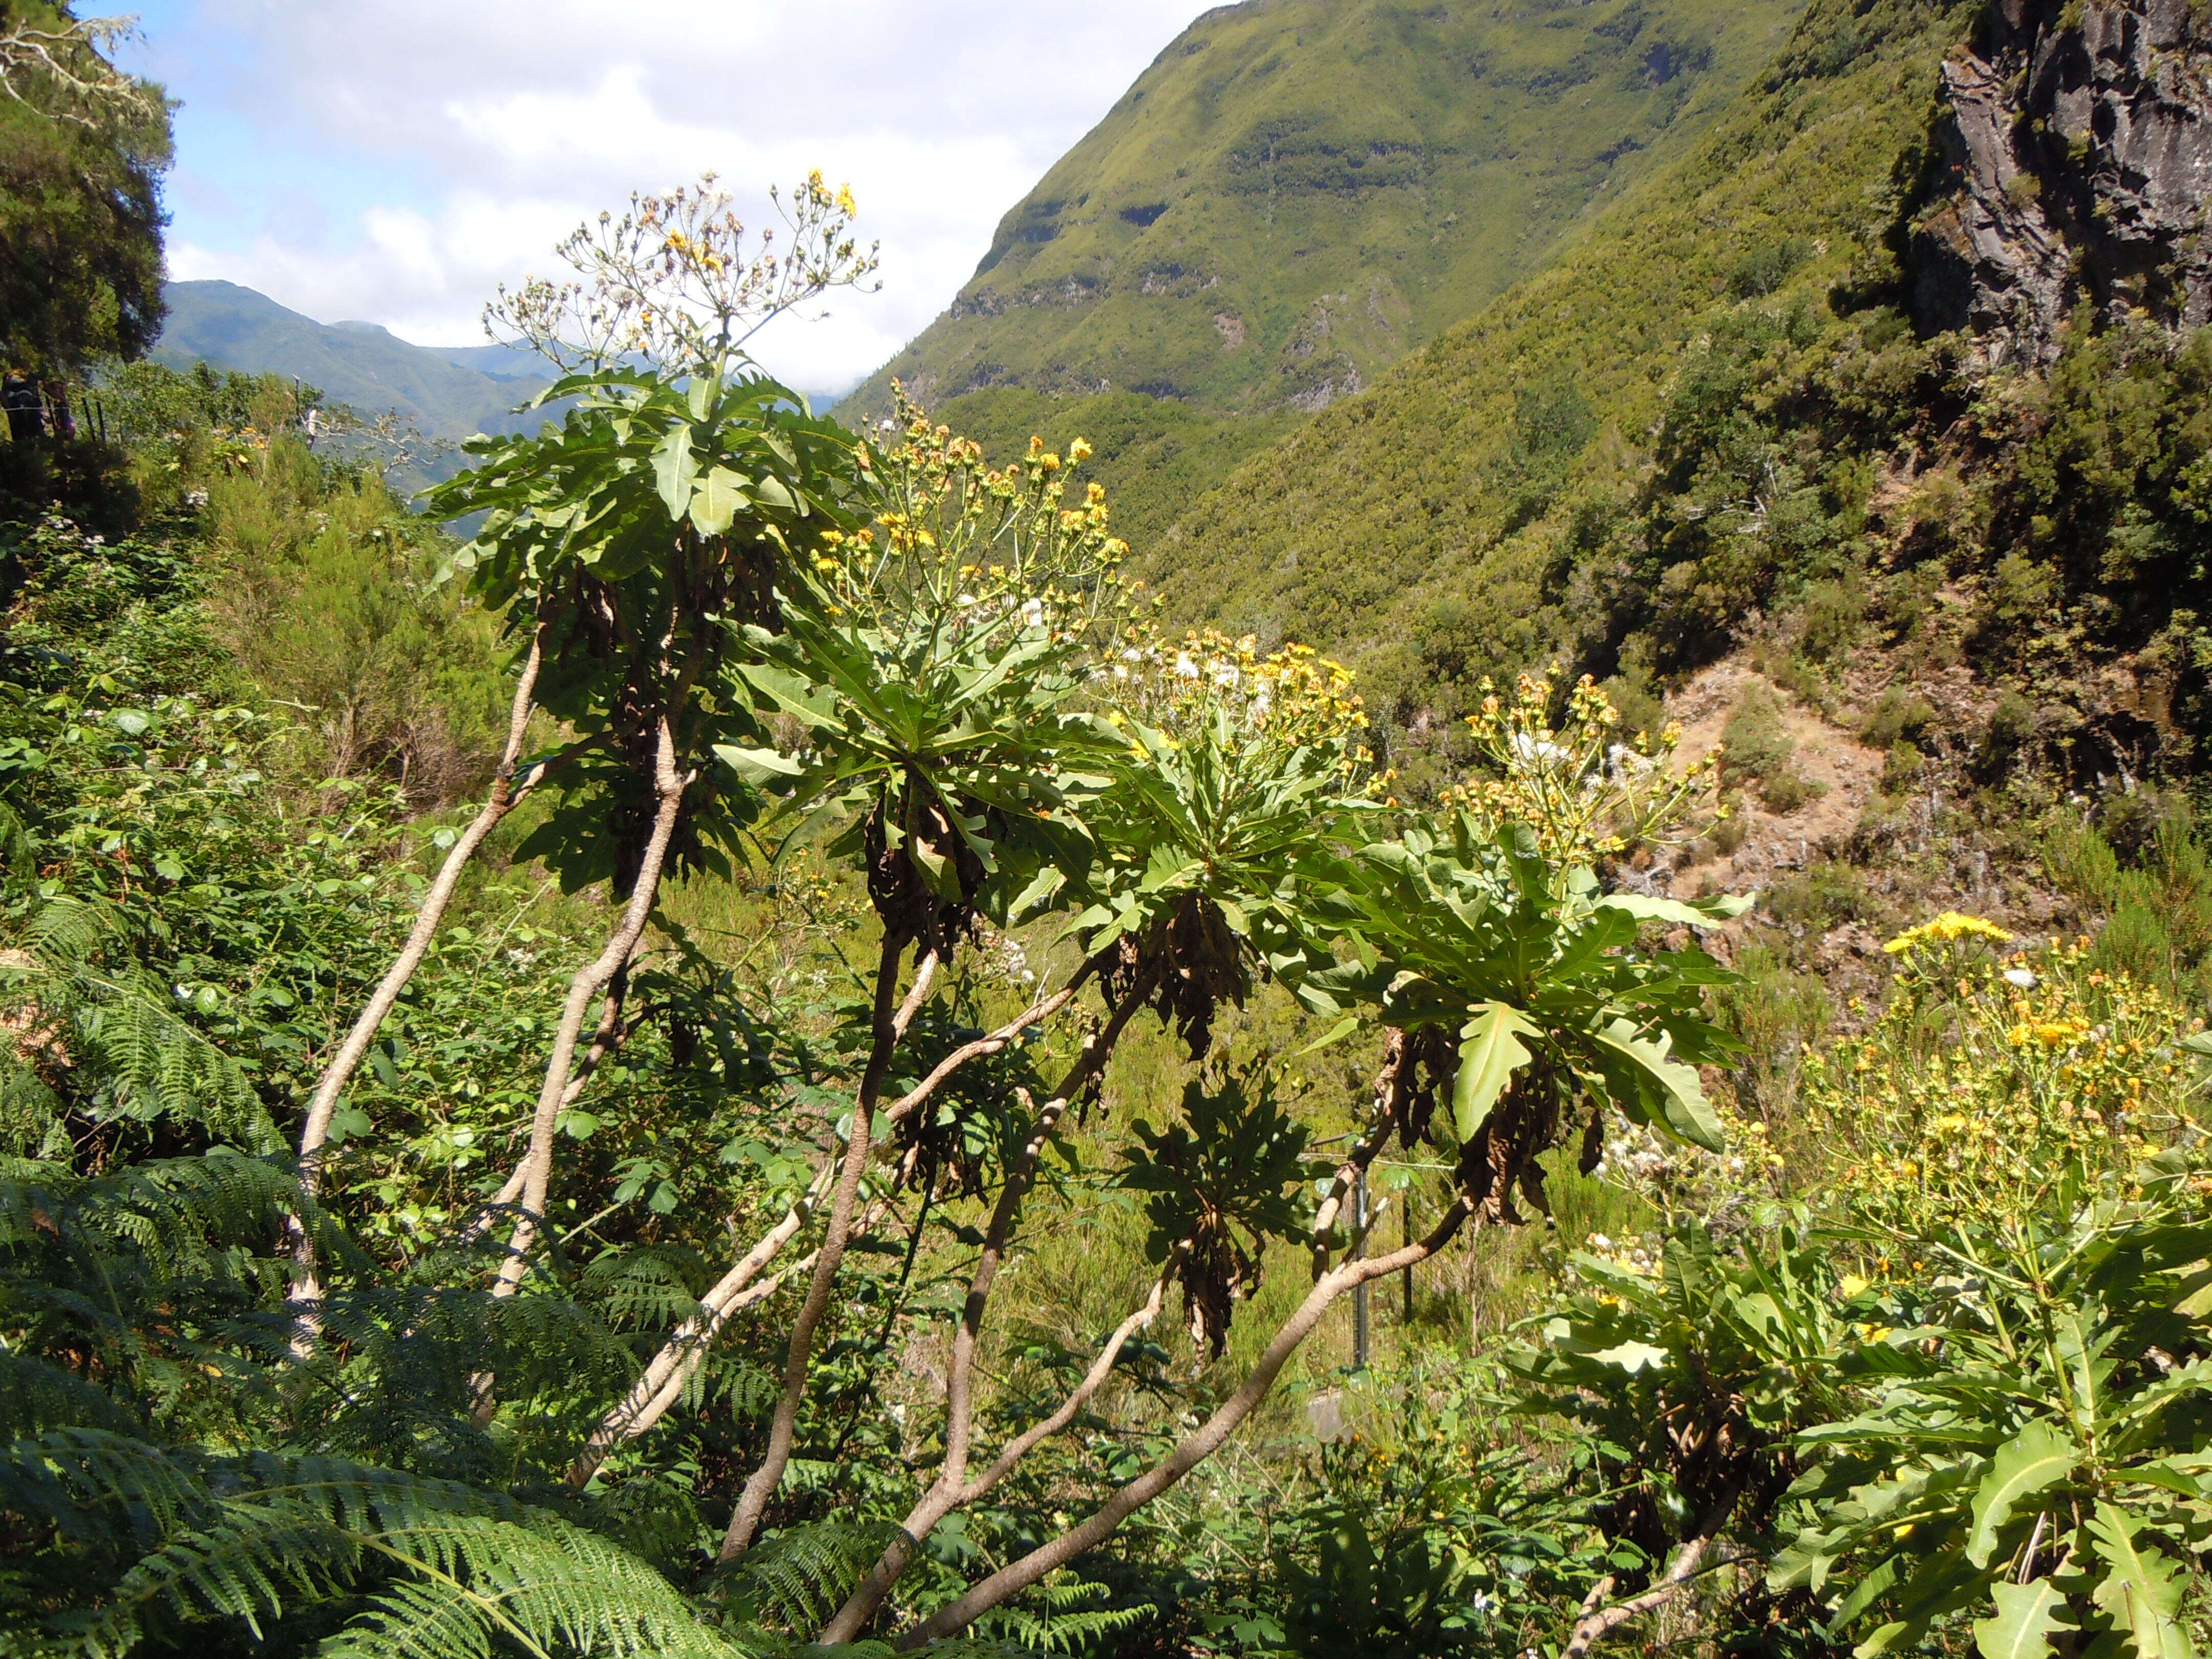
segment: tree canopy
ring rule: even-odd
[[[120,76],[103,55],[119,31],[39,0],[8,0],[0,10],[0,364],[43,375],[76,374],[103,357],[139,357],[158,337],[163,314],[161,177],[172,159],[171,120],[159,88]]]

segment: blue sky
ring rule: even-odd
[[[425,344],[478,342],[477,313],[496,283],[548,270],[547,250],[570,227],[639,189],[669,187],[711,167],[744,205],[815,166],[854,186],[865,237],[883,242],[882,293],[842,296],[826,321],[780,321],[760,343],[769,368],[811,390],[842,391],[882,362],[944,307],[985,250],[997,220],[1205,5],[1199,0],[1118,0],[1117,4],[1015,8],[955,0],[137,0],[144,41],[122,61],[164,82],[177,100],[178,166],[169,183],[171,275],[235,280],[321,321],[364,318]]]

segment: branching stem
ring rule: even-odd
[[[1594,1643],[1634,1618],[1656,1608],[1676,1594],[1694,1575],[1713,1540],[1708,1534],[1683,1542],[1663,1577],[1650,1589],[1626,1601],[1610,1606],[1601,1606],[1610,1594],[1614,1582],[1611,1576],[1601,1580],[1586,1601],[1561,1659],[1584,1659]]]
[[[1120,1489],[1092,1516],[994,1574],[897,1640],[896,1648],[908,1651],[964,1628],[980,1616],[1105,1540],[1129,1515],[1169,1490],[1222,1445],[1266,1396],[1287,1360],[1339,1296],[1356,1285],[1419,1263],[1448,1244],[1473,1212],[1464,1196],[1456,1200],[1426,1239],[1384,1255],[1345,1262],[1322,1276],[1291,1317],[1279,1328],[1250,1374],[1215,1412],[1154,1468]]]
[[[872,1117],[899,1043],[933,988],[940,959],[935,949],[926,951],[917,965],[912,987],[904,1002],[893,1009],[904,941],[893,933],[883,944],[875,996],[871,1054],[855,1097],[845,1152],[823,1241],[816,1259],[811,1281],[789,1338],[781,1394],[772,1421],[768,1451],[743,1490],[721,1545],[719,1559],[730,1561],[747,1548],[787,1465],[798,1413],[808,1375],[814,1331],[825,1310],[851,1231],[852,1220],[872,1146]]]
[[[1141,988],[1124,997],[1103,1029],[1088,1036],[1073,1067],[1042,1109],[1036,1110],[1018,1155],[1011,1160],[988,1229],[955,1338],[948,1376],[945,1455],[939,1476],[911,1510],[900,1534],[819,1636],[823,1643],[850,1642],[864,1629],[932,1529],[951,1511],[976,1501],[1036,1444],[1071,1420],[1105,1379],[1127,1337],[1152,1321],[1164,1292],[1164,1277],[1145,1306],[1122,1324],[1079,1389],[1057,1412],[1012,1443],[978,1482],[965,1480],[973,1434],[975,1367],[984,1316],[1018,1212],[1031,1187],[1042,1155],[1066,1109],[1102,1072],[1129,1019],[1145,1000]],[[1024,1105],[1032,1105],[1026,1091],[1017,1091]]]
[[[628,962],[648,921],[689,779],[677,772],[674,737],[666,717],[659,722],[655,763],[655,785],[659,803],[651,834],[622,921],[599,957],[580,969],[572,981],[541,1089],[523,1167],[520,1208],[493,1295],[512,1296],[520,1285],[545,1205],[553,1153],[555,1127],[571,1080],[571,1069],[588,1006]]]

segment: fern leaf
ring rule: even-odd
[[[798,1631],[817,1630],[836,1613],[898,1531],[889,1521],[862,1522],[823,1521],[791,1528],[747,1552],[736,1568],[732,1600],[756,1624]]]

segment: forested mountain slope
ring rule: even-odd
[[[1793,0],[1604,0],[1604,3],[1419,6],[1378,0],[1259,0],[1206,13],[1167,47],[1100,124],[1006,216],[975,276],[944,315],[848,401],[846,409],[875,412],[896,375],[927,403],[997,386],[1065,394],[1130,391],[1210,412],[1312,411],[1370,383],[1380,370],[1543,264],[1587,212],[1681,151],[1773,52],[1797,7]]]
[[[702,190],[655,196],[572,267],[578,307],[520,331],[570,362],[627,319],[636,357],[580,378],[563,422],[496,441],[411,512],[376,455],[305,440],[289,377],[173,372],[52,307],[22,331],[95,422],[0,423],[0,1650],[188,1659],[767,1659],[924,1653],[939,1659],[1498,1659],[1516,1654],[2186,1659],[2205,1649],[2212,1407],[2212,854],[2203,786],[2212,441],[2207,26],[2179,3],[1824,1],[1715,138],[1562,265],[1229,483],[1146,553],[1185,615],[1334,633],[1362,651],[1382,707],[1311,647],[1182,635],[1125,576],[1133,512],[1092,472],[1111,452],[1170,492],[1212,483],[1194,441],[1267,428],[1130,393],[1066,403],[1010,464],[928,416],[860,443],[731,357],[726,343],[872,268],[818,174],[793,194],[794,244],[837,252],[763,301],[761,248]],[[0,84],[123,161],[167,155],[168,102],[100,56],[121,27],[0,0]],[[1492,696],[1483,675],[1557,653],[1613,684],[1530,677]],[[161,269],[159,215],[129,226],[130,271]]]
[[[1927,642],[1948,617],[1950,657],[2022,702],[2008,746],[2045,747],[2081,774],[2194,763],[2202,691],[2195,618],[2202,608],[2206,355],[2187,332],[2204,303],[2189,258],[2204,223],[2190,149],[2204,112],[2203,28],[2183,7],[2009,8],[1816,0],[1780,56],[1682,161],[1650,178],[1546,270],[1290,437],[1187,512],[1150,555],[1177,609],[1233,630],[1330,642],[1354,653],[1392,720],[1401,758],[1446,755],[1478,676],[1555,658],[1637,689],[1767,630],[1802,671],[1834,676],[1856,651],[1900,647],[1922,672],[1947,665]]]

